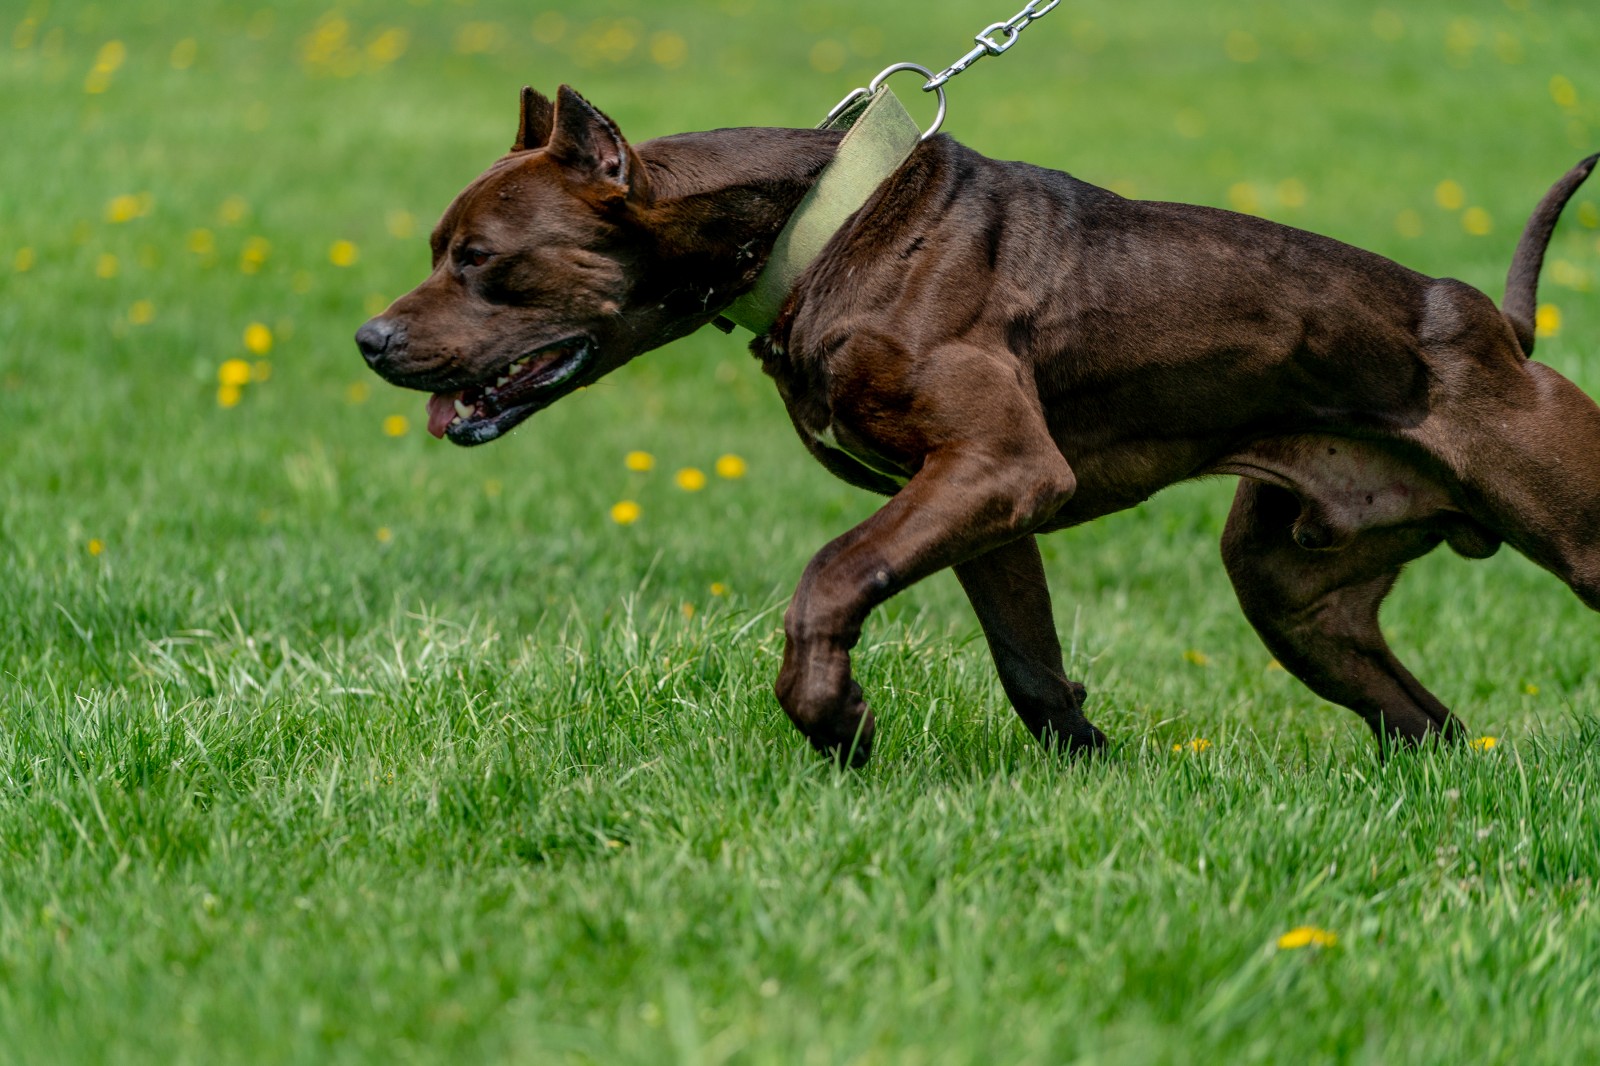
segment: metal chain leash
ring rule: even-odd
[[[940,73],[931,77],[923,86],[923,91],[935,91],[956,75],[961,73],[985,56],[997,56],[1010,49],[1017,41],[1022,30],[1057,7],[1061,0],[1031,0],[1020,12],[1008,20],[992,24],[975,36],[976,47]],[[1004,35],[996,40],[996,34]]]
[[[1057,7],[1062,0],[1030,0],[1022,10],[1006,21],[993,23],[974,37],[977,46],[937,75],[920,64],[906,62],[896,63],[880,72],[867,87],[855,88],[828,113],[823,125],[829,125],[859,99],[875,95],[889,75],[906,70],[916,70],[927,78],[922,91],[937,93],[938,109],[932,125],[921,135],[920,140],[926,140],[937,133],[946,115],[947,107],[944,84],[985,56],[1002,54],[1016,43],[1022,30]]]

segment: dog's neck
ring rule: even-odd
[[[697,329],[752,286],[767,260],[780,231],[833,155],[842,134],[835,131],[770,128],[746,128],[682,134],[645,142],[636,149],[645,166],[649,201],[640,209],[646,226],[657,240],[659,292],[650,295],[681,311]]]

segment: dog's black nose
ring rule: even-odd
[[[400,332],[396,323],[390,319],[379,316],[368,320],[356,333],[355,340],[369,366],[376,369],[396,344]]]

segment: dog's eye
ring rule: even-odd
[[[480,267],[487,263],[492,257],[493,253],[481,249],[469,248],[463,250],[459,257],[461,262],[467,266]]]

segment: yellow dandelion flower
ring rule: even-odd
[[[363,380],[349,384],[345,391],[345,400],[352,405],[358,405],[366,402],[370,396],[370,386]]]
[[[1539,686],[1530,682],[1524,685],[1523,690],[1526,695],[1535,696],[1539,694],[1540,690]]]
[[[147,299],[141,299],[132,304],[128,313],[129,322],[134,325],[141,325],[148,324],[154,317],[154,307],[153,302]]]
[[[397,239],[408,239],[414,235],[416,226],[414,216],[408,211],[401,209],[397,209],[389,212],[386,217],[386,224],[389,234]]]
[[[243,221],[248,215],[250,210],[248,202],[241,196],[237,194],[232,194],[225,198],[218,209],[218,219],[225,224],[233,225]]]
[[[224,361],[219,367],[218,374],[219,383],[224,386],[242,386],[250,381],[250,367],[246,360],[235,358]]]
[[[831,39],[824,39],[816,42],[810,50],[809,61],[812,68],[821,73],[831,73],[840,70],[848,56],[845,46],[839,42]]]
[[[628,470],[636,472],[646,472],[652,470],[655,465],[655,458],[650,452],[635,450],[627,453],[624,459],[624,465]]]
[[[710,587],[710,594],[716,597],[722,597],[726,595],[728,591],[727,586],[721,582],[713,582]]]
[[[1179,752],[1186,751],[1197,754],[1209,750],[1213,744],[1206,738],[1197,737],[1185,742],[1173,745],[1172,752]]]
[[[259,383],[270,380],[272,370],[271,363],[266,360],[256,360],[250,365],[250,382]]]
[[[116,277],[119,272],[120,266],[118,258],[115,254],[107,252],[100,255],[97,260],[95,270],[96,276],[102,279],[111,279]]]
[[[1209,658],[1202,652],[1196,649],[1189,649],[1184,652],[1183,658],[1190,663],[1197,666],[1207,666],[1209,663]]]
[[[1277,939],[1277,948],[1284,950],[1293,950],[1310,946],[1323,947],[1333,947],[1339,942],[1336,933],[1314,926],[1300,926],[1285,933]]]
[[[1228,198],[1230,206],[1236,211],[1248,214],[1255,213],[1259,208],[1259,195],[1253,184],[1246,182],[1240,182],[1232,185],[1228,191]]]
[[[107,42],[99,49],[94,66],[109,73],[117,71],[126,59],[127,49],[123,42],[114,39]]]
[[[688,55],[688,44],[684,37],[672,31],[663,31],[655,34],[650,41],[650,54],[653,61],[666,69],[675,69],[684,63]]]
[[[1480,30],[1478,24],[1472,19],[1460,18],[1452,21],[1447,28],[1445,43],[1446,50],[1458,60],[1464,61],[1469,58],[1480,42]]]
[[[404,415],[396,414],[391,414],[384,419],[382,425],[383,432],[390,437],[399,437],[404,435],[408,432],[410,425],[409,421]]]
[[[491,478],[486,480],[483,487],[486,497],[492,500],[500,498],[503,493],[503,483],[498,479]]]
[[[715,474],[725,479],[735,479],[742,478],[747,472],[747,463],[739,456],[731,453],[720,456],[714,464]]]
[[[268,354],[272,348],[273,338],[271,331],[265,324],[258,322],[252,322],[246,328],[243,334],[243,341],[247,350],[253,354],[260,356]]]
[[[393,538],[393,532],[388,526],[381,526],[376,531],[375,536],[379,543],[386,544],[391,542]]]
[[[1466,196],[1464,188],[1453,179],[1446,179],[1438,184],[1435,189],[1434,195],[1436,203],[1441,207],[1447,210],[1458,210],[1465,206]]]
[[[1269,671],[1284,671],[1285,669],[1281,662],[1275,658],[1270,660],[1270,661],[1266,669]]]
[[[192,66],[197,56],[198,44],[195,38],[182,38],[174,45],[169,58],[170,66],[176,70],[185,70]]]
[[[245,242],[240,255],[240,271],[249,274],[256,273],[269,256],[271,249],[271,243],[266,238],[259,236],[252,236]]]
[[[220,384],[217,391],[217,403],[224,408],[231,408],[237,405],[242,397],[242,391],[238,385],[230,384]]]
[[[691,467],[679,469],[674,477],[675,484],[684,491],[695,492],[704,488],[707,482],[706,476],[701,470]]]
[[[1578,101],[1578,94],[1574,84],[1568,77],[1558,74],[1550,78],[1549,91],[1552,99],[1558,106],[1569,110],[1577,107]]]
[[[685,619],[692,619],[696,612],[695,606],[691,603],[686,601],[681,604],[680,611]]]
[[[1497,746],[1498,740],[1495,736],[1485,735],[1472,740],[1468,743],[1474,750],[1483,751],[1491,750]]]
[[[107,221],[116,224],[126,223],[143,215],[141,197],[134,194],[121,194],[111,199],[107,204],[105,214]]]
[[[1538,306],[1536,313],[1536,335],[1541,338],[1553,337],[1559,334],[1562,324],[1562,316],[1559,307],[1554,304],[1543,304]]]
[[[1288,178],[1280,182],[1277,187],[1277,196],[1280,203],[1287,207],[1300,207],[1306,204],[1308,197],[1308,190],[1304,183],[1296,178]]]
[[[1567,259],[1557,259],[1551,266],[1551,277],[1556,284],[1579,291],[1587,291],[1590,287],[1590,276],[1587,269]]]
[[[350,267],[359,259],[359,249],[353,242],[344,239],[334,241],[329,250],[329,261],[338,267]]]
[[[390,64],[399,59],[405,52],[409,44],[409,32],[400,28],[390,28],[381,32],[367,44],[365,51],[370,61],[379,66]]]
[[[1470,234],[1477,236],[1484,236],[1489,234],[1493,227],[1492,218],[1484,208],[1475,206],[1466,210],[1462,216],[1462,226]]]
[[[640,518],[642,511],[640,505],[631,500],[622,500],[613,505],[610,509],[609,514],[612,521],[619,525],[627,526],[632,524]]]
[[[215,251],[215,237],[212,231],[201,227],[190,232],[186,242],[188,250],[196,255],[209,255]]]
[[[24,273],[32,269],[36,261],[36,255],[34,249],[28,245],[18,249],[13,259],[13,267],[16,273]]]
[[[97,538],[91,538],[87,543],[87,551],[91,556],[98,557],[104,552],[105,546],[103,541]]]

